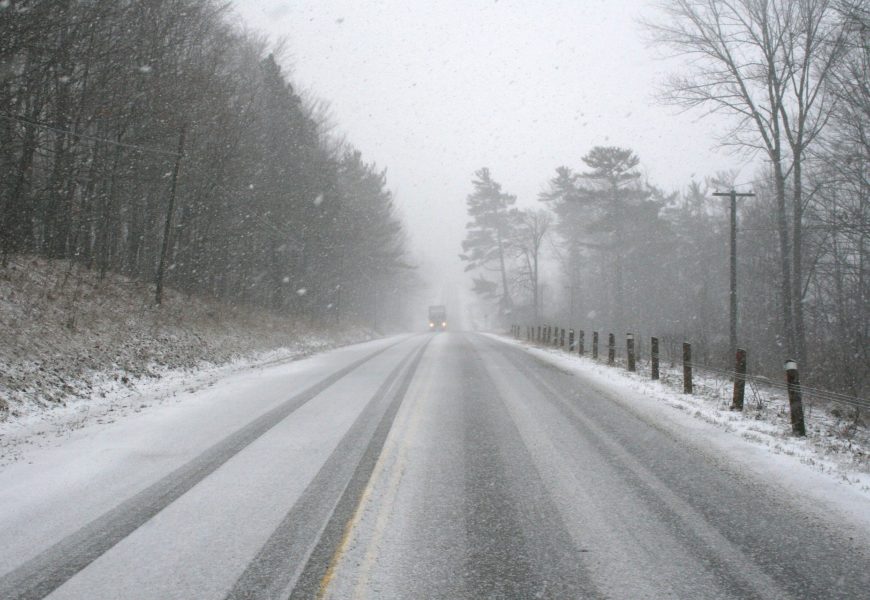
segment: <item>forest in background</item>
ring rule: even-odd
[[[731,150],[762,159],[763,169],[747,180],[732,173],[717,173],[675,192],[665,191],[644,175],[642,159],[629,148],[596,145],[571,166],[559,166],[540,192],[540,209],[520,209],[487,168],[476,172],[467,201],[469,221],[462,254],[479,295],[498,306],[505,324],[545,323],[615,334],[620,341],[630,331],[644,344],[651,335],[660,336],[673,357],[682,341],[692,341],[695,361],[727,370],[734,368],[729,339],[729,199],[711,195],[732,189],[756,194],[738,200],[738,345],[748,351],[751,371],[780,379],[784,360],[797,358],[806,383],[863,398],[870,394],[870,126],[870,10],[865,2],[850,0],[739,0],[728,4],[710,0],[675,0],[661,3],[661,20],[645,24],[653,44],[687,60],[686,68],[663,83],[660,100],[677,107],[728,116],[731,125],[720,141]]]
[[[255,306],[314,323],[361,323],[380,328],[385,315],[401,314],[405,292],[411,292],[414,274],[407,264],[405,234],[386,183],[386,172],[367,162],[351,145],[334,137],[325,102],[302,99],[280,67],[263,39],[236,24],[225,3],[211,0],[11,0],[0,3],[0,247],[4,263],[13,255],[36,255],[54,259],[72,259],[104,275],[110,271],[152,284],[158,304],[165,286],[239,305]]]

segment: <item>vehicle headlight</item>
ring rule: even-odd
[[[446,321],[441,323],[442,327],[446,327],[447,324]]]

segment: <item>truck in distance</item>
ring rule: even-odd
[[[446,307],[443,305],[433,305],[429,307],[429,331],[442,331],[446,330],[447,324],[447,318]]]

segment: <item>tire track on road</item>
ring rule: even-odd
[[[549,494],[510,412],[499,393],[479,347],[472,340],[463,340],[469,349],[470,359],[463,364],[463,378],[469,390],[465,404],[466,472],[465,476],[466,522],[469,544],[466,557],[465,585],[467,598],[599,598],[603,597],[592,581],[582,554],[568,533],[559,511]]]
[[[308,487],[227,595],[227,600],[287,598],[315,598],[325,577],[335,562],[335,555],[346,535],[346,531],[380,454],[399,408],[431,337],[406,357],[390,374]]]
[[[723,589],[729,595],[740,597],[770,597],[785,598],[790,597],[784,586],[753,561],[748,559],[746,549],[735,544],[687,499],[683,498],[669,486],[669,482],[661,478],[646,465],[643,455],[636,456],[623,446],[623,442],[609,432],[584,408],[531,366],[539,365],[550,369],[554,366],[526,353],[488,339],[486,344],[497,352],[533,384],[544,399],[550,402],[564,417],[577,433],[598,449],[602,458],[611,465],[615,473],[634,489],[639,499],[671,529],[673,536],[687,546],[692,554],[701,557],[710,568],[710,572],[718,578]],[[555,367],[561,374],[566,372]]]
[[[330,575],[340,557],[340,552],[351,532],[352,520],[370,479],[399,408],[403,400],[427,346],[431,341],[430,337],[418,351],[395,392],[388,408],[383,416],[342,496],[339,500],[331,517],[312,552],[289,597],[290,600],[299,600],[319,597],[328,585]]]
[[[7,600],[34,600],[45,597],[90,564],[253,442],[312,399],[362,365],[404,341],[404,339],[388,345],[373,352],[330,375],[257,418],[204,451],[196,457],[68,536],[0,578],[0,598]]]

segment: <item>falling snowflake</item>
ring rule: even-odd
[[[285,284],[289,283],[290,279],[288,276],[285,276],[282,280],[284,284]]]
[[[307,289],[305,288],[300,288],[296,290],[297,295],[302,296],[303,296],[307,293]]]
[[[144,73],[146,74],[151,72],[153,68],[149,65],[141,65],[138,69],[140,73]]]
[[[315,206],[319,206],[323,201],[324,200],[324,196],[321,192],[313,201]]]

